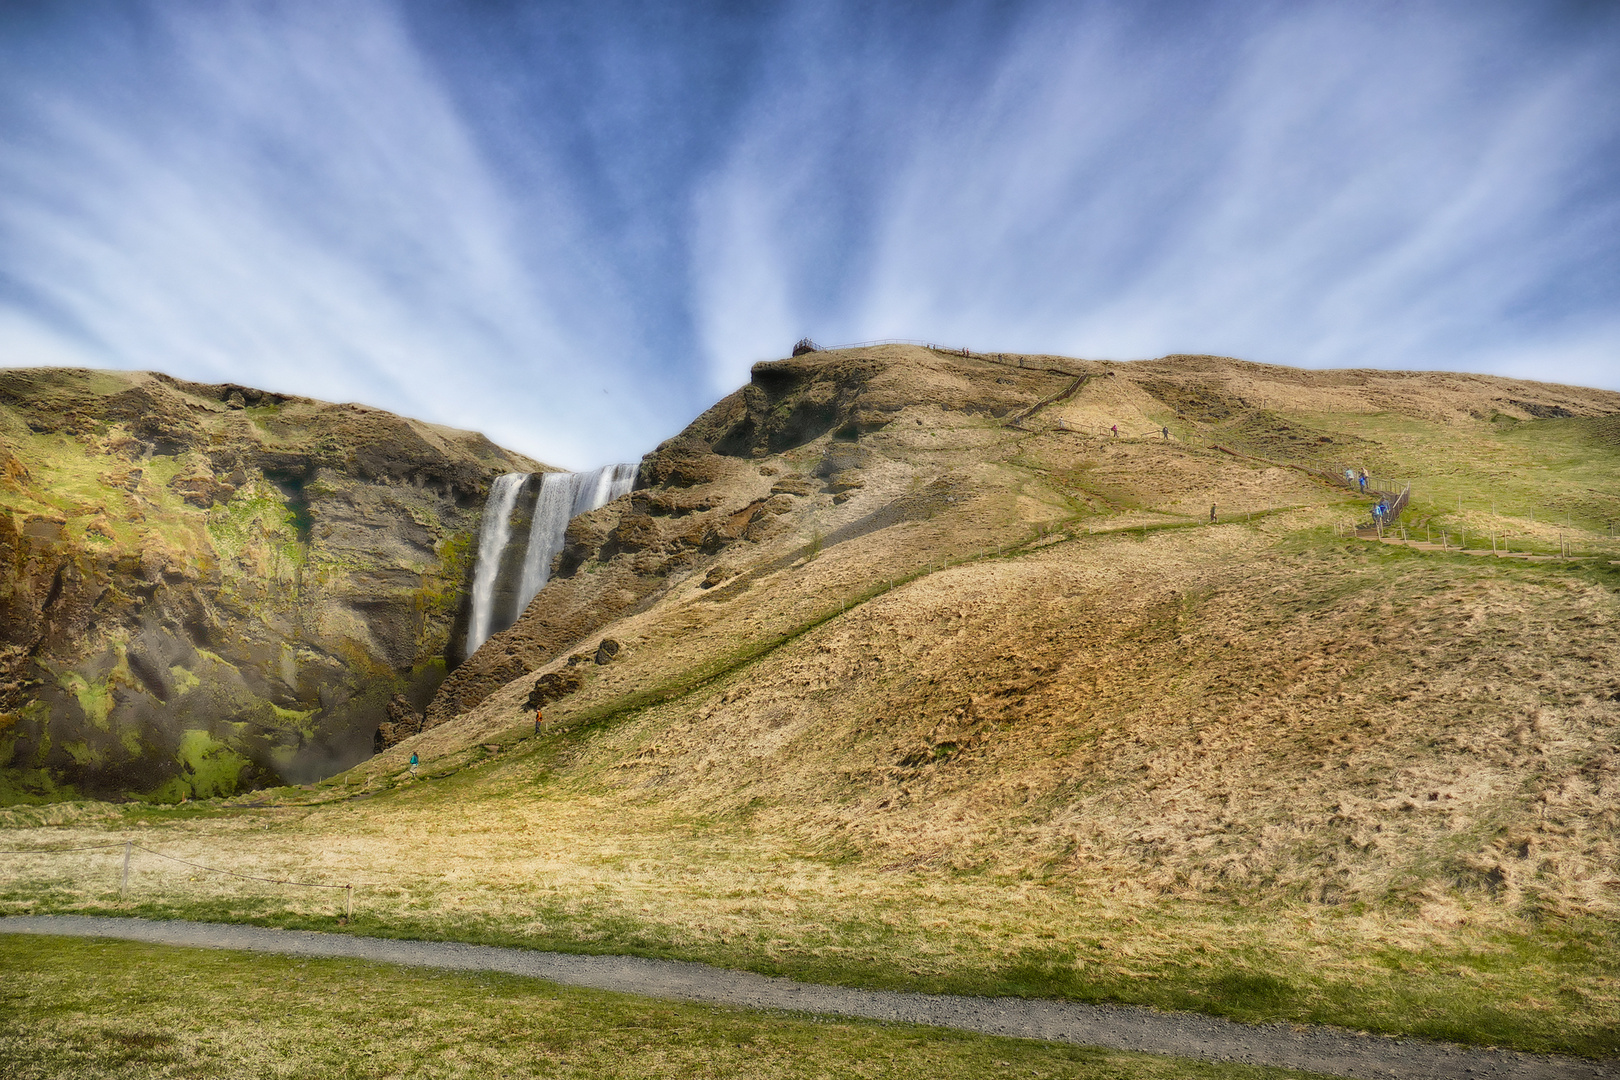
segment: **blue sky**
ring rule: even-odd
[[[369,404],[486,433],[506,445],[568,468],[637,457],[804,334],[828,344],[896,337],[999,350],[1129,359],[1192,350],[1309,367],[1366,366],[1481,371],[1620,389],[1620,7],[1609,3],[850,3],[708,4],[165,0],[153,3],[0,3],[0,365],[53,363],[149,369]]]

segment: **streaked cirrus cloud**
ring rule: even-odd
[[[1620,23],[1603,6],[1475,4],[1096,4],[440,5],[370,0],[37,5],[0,11],[0,362],[137,367],[372,404],[485,432],[511,447],[572,467],[638,455],[804,333],[830,343],[902,336],[984,348],[1127,358],[1197,350],[1288,364],[1466,369],[1620,387]]]

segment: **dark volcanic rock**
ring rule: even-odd
[[[526,709],[533,710],[573,693],[584,685],[585,677],[584,672],[575,667],[566,667],[559,671],[545,674],[538,679],[525,702]]]
[[[380,752],[423,730],[423,716],[404,694],[395,694],[389,701],[385,711],[386,718],[378,727],[374,737],[374,752]]]
[[[647,487],[687,488],[720,480],[728,470],[728,463],[715,455],[707,444],[701,441],[678,437],[665,443],[643,459],[638,476],[638,483]]]

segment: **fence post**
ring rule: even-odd
[[[122,873],[120,887],[120,899],[124,898],[127,892],[127,883],[128,883],[133,842],[126,839],[122,868]]]
[[[353,910],[353,884],[345,884],[346,898],[346,917],[352,920]]]

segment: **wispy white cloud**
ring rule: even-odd
[[[639,452],[650,410],[623,394],[610,409],[592,398],[629,382],[617,323],[578,318],[572,313],[612,291],[589,257],[591,242],[575,208],[542,192],[512,192],[482,154],[439,79],[422,58],[396,13],[381,4],[348,2],[308,6],[208,5],[167,7],[149,29],[147,65],[166,69],[165,81],[136,106],[57,90],[35,102],[27,136],[0,153],[0,172],[13,196],[0,201],[0,224],[11,252],[6,271],[78,334],[85,355],[202,378],[255,382],[317,396],[361,400],[486,431],[506,443],[564,463],[588,464],[601,451]],[[7,320],[24,323],[30,312],[13,306]]]
[[[983,348],[1126,357],[1204,350],[1281,363],[1473,369],[1620,387],[1620,21],[1593,9],[1482,3],[963,3],[923,8],[809,0],[756,9],[601,0],[599,4],[453,7],[385,0],[169,2],[0,9],[0,363],[78,363],[149,368],[373,404],[486,432],[503,443],[559,464],[585,466],[642,452],[805,333],[827,342],[910,336]]]
[[[1592,109],[1617,91],[1614,37],[1547,43],[1509,9],[1287,4],[1180,28],[1146,27],[1125,5],[1032,9],[997,53],[878,72],[862,90],[871,106],[854,121],[890,135],[898,150],[879,184],[875,231],[841,255],[841,266],[860,284],[851,303],[828,310],[790,292],[797,264],[807,257],[791,202],[776,221],[722,234],[720,266],[769,266],[791,295],[777,324],[756,320],[746,341],[719,336],[708,343],[717,369],[735,379],[756,339],[787,340],[816,311],[818,335],[847,340],[923,336],[981,347],[1130,357],[1208,350],[1279,363],[1479,368],[1536,376],[1563,357],[1558,341],[1583,342],[1567,365],[1620,387],[1620,338],[1612,337],[1614,299],[1548,305],[1547,297],[1599,273],[1615,283],[1617,182],[1611,157],[1620,129],[1613,111]],[[771,177],[752,154],[739,154],[716,176],[716,191],[794,190],[840,171],[811,141]],[[792,89],[790,114],[762,113],[759,124],[816,132],[836,114],[848,88],[811,80]],[[704,308],[724,307],[727,288],[699,291]],[[1589,358],[1608,349],[1608,370]],[[897,121],[891,102],[911,104]]]

